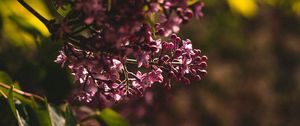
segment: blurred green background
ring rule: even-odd
[[[161,103],[146,111],[146,116],[140,118],[128,117],[133,125],[185,126],[300,126],[300,0],[205,0],[204,17],[198,20],[193,20],[183,26],[180,33],[183,38],[188,38],[192,40],[194,48],[200,48],[209,58],[208,76],[203,81],[194,81],[191,85],[175,84],[172,90],[163,95],[164,90],[159,89],[156,95],[160,97],[165,96],[165,100],[157,100]],[[59,65],[53,62],[60,47],[60,43],[51,42],[46,28],[28,12],[24,9],[14,0],[0,0],[0,81],[5,82],[11,82],[6,79],[8,75],[13,82],[19,83],[24,90],[46,95],[50,102],[60,104],[71,88],[72,82],[66,70],[61,69]],[[37,0],[27,0],[29,4],[38,10],[43,15],[48,18],[54,18],[55,14],[49,1]],[[124,104],[123,109],[134,103]],[[151,113],[147,114],[150,110],[156,110]],[[0,113],[4,110],[1,105]],[[2,120],[5,115],[0,114]]]

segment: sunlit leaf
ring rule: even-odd
[[[103,110],[102,110],[99,118],[101,118],[99,119],[103,121],[109,126],[129,126],[128,122],[120,115],[116,112],[111,109],[107,108]]]
[[[256,1],[254,0],[227,0],[230,7],[233,11],[238,13],[248,18],[250,18],[256,15],[257,11],[258,7],[257,9]]]
[[[296,13],[299,17],[300,15],[300,1],[297,1],[293,3],[292,8],[295,14]]]
[[[188,5],[192,5],[198,2],[200,0],[188,0]]]
[[[21,22],[25,22],[29,24],[38,31],[44,36],[49,36],[50,34],[47,29],[42,22],[41,22],[35,17],[27,10],[16,1],[18,0],[1,0],[0,8],[0,12],[2,16],[2,20],[4,25],[2,31],[6,34],[1,35],[8,40],[13,44],[16,46],[23,47],[28,47],[33,48],[36,43],[36,39],[29,33],[25,30],[16,25],[17,24],[9,19],[10,16],[15,15],[16,15],[23,18],[18,20]],[[40,13],[48,19],[52,18],[45,5],[42,1],[38,0],[39,1],[27,0],[28,3],[33,7]]]
[[[35,26],[31,24],[23,20],[25,20],[25,19],[19,16],[15,15],[10,15],[9,18],[11,21],[15,23],[15,24],[26,32],[29,33],[34,36],[40,36],[42,35],[40,31],[34,27]]]
[[[21,16],[26,20],[23,21],[26,21],[35,26],[43,35],[48,36],[49,34],[48,29],[44,26],[45,25],[41,22],[27,10],[20,4],[16,1],[18,0],[6,0],[8,1],[3,1],[2,8],[1,6],[3,15],[5,17],[12,15],[16,15]],[[27,0],[26,2],[35,9],[42,15],[46,18],[49,19],[53,18],[52,17],[45,4],[40,0]],[[8,20],[7,24],[9,22]],[[17,30],[19,29],[14,29]]]

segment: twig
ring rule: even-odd
[[[130,58],[126,59],[126,63],[131,64],[138,64],[138,61],[134,59],[128,59]],[[171,62],[171,64],[176,65],[182,65],[182,63],[178,62]],[[149,62],[149,64],[157,64],[154,62]]]
[[[30,12],[36,17],[49,29],[50,29],[50,25],[51,25],[49,20],[48,20],[45,18],[35,10],[28,4],[23,0],[18,0],[18,2]]]
[[[44,101],[46,100],[42,97],[37,95],[22,91],[18,89],[13,88],[13,92],[14,92],[21,95],[28,97],[32,97],[42,101]],[[8,85],[0,82],[0,86],[6,88],[6,89],[10,89],[12,87]]]
[[[1,90],[0,89],[0,93],[4,98],[8,98],[8,96]]]

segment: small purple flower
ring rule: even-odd
[[[146,83],[144,84],[148,84],[150,85],[156,82],[160,83],[163,82],[162,70],[159,68],[155,68],[155,70],[153,70],[150,72],[146,74],[142,80],[142,82]]]
[[[64,53],[63,51],[59,51],[60,54],[58,55],[56,60],[54,62],[61,64],[62,69],[63,68],[66,61],[67,61],[67,57]]]
[[[133,82],[132,83],[133,86],[138,89],[142,89],[144,90],[149,87],[151,87],[152,84],[156,82],[160,83],[163,82],[162,70],[159,68],[155,68],[157,69],[150,71],[152,72],[142,74],[139,70],[136,75],[137,78],[134,78]]]
[[[135,57],[138,63],[138,67],[141,67],[142,65],[147,66],[149,65],[150,53],[151,52],[142,51],[138,51],[140,52],[135,53]]]
[[[204,6],[204,3],[202,2],[198,2],[194,5],[193,6],[193,12],[195,16],[196,14],[196,18],[198,18],[203,16],[202,10]]]
[[[163,35],[166,36],[168,36],[172,34],[173,33],[178,33],[180,29],[179,25],[182,23],[182,19],[176,16],[167,18],[165,15],[162,15],[160,19],[161,22],[160,23],[161,28],[163,29],[164,33]]]

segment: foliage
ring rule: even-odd
[[[62,96],[54,93],[46,93],[52,102],[60,104],[49,104],[46,98],[33,94],[22,91],[19,82],[14,82],[15,79],[19,80],[23,87],[27,88],[26,84],[29,83],[27,86],[36,86],[37,83],[42,83],[44,84],[38,87],[49,85],[53,90],[53,85],[60,85],[64,91],[62,95],[66,95],[67,94],[66,90],[70,90],[71,86],[67,86],[71,81],[70,77],[67,75],[65,70],[60,70],[58,66],[52,64],[60,45],[59,43],[52,43],[48,37],[49,33],[43,23],[41,22],[33,16],[24,8],[16,1],[9,1],[5,0],[1,2],[0,6],[1,14],[0,12],[1,44],[0,50],[1,54],[1,68],[12,73],[15,71],[23,71],[13,75],[14,80],[5,71],[0,71],[0,95],[1,97],[0,102],[1,110],[0,114],[1,118],[0,124],[11,125],[29,126],[30,125],[53,126],[61,126],[63,125],[74,126],[79,124],[75,118],[73,107],[61,103]],[[127,122],[113,110],[106,109],[109,113],[105,112],[105,115],[100,114],[98,118],[104,120],[103,122],[106,123],[107,117],[115,117],[116,120],[122,120],[117,124],[122,125],[127,125]],[[48,18],[52,17],[47,10],[51,10],[42,1],[28,2],[41,12],[42,9],[42,14]],[[37,51],[39,55],[33,55],[28,57],[28,54],[33,54]],[[115,125],[108,120],[108,124],[113,126]],[[16,56],[20,58],[20,54],[22,58],[16,59],[12,58]],[[15,50],[11,53],[6,53],[11,51],[9,50]],[[26,52],[24,56],[22,56],[22,52]],[[52,78],[63,78],[57,80]],[[33,59],[37,62],[32,62]],[[64,71],[64,73],[60,72],[57,71]],[[20,8],[18,9],[13,9],[11,8]],[[7,111],[1,111],[3,110],[9,110]]]
[[[58,107],[54,105],[49,104],[46,99],[39,96],[22,91],[18,89],[15,89],[13,85],[9,86],[0,82],[0,88],[1,96],[5,97],[9,106],[10,110],[13,114],[15,122],[20,126],[40,125],[41,126],[75,126],[78,124],[76,119],[74,117],[71,106],[65,105],[63,109]],[[84,118],[96,118],[101,120],[101,121],[109,126],[127,126],[127,123],[119,114],[108,108],[100,112],[96,112],[98,116],[90,115]],[[6,103],[1,98],[1,105]],[[82,123],[87,120],[83,120],[79,123]],[[7,79],[2,77],[0,78]]]

